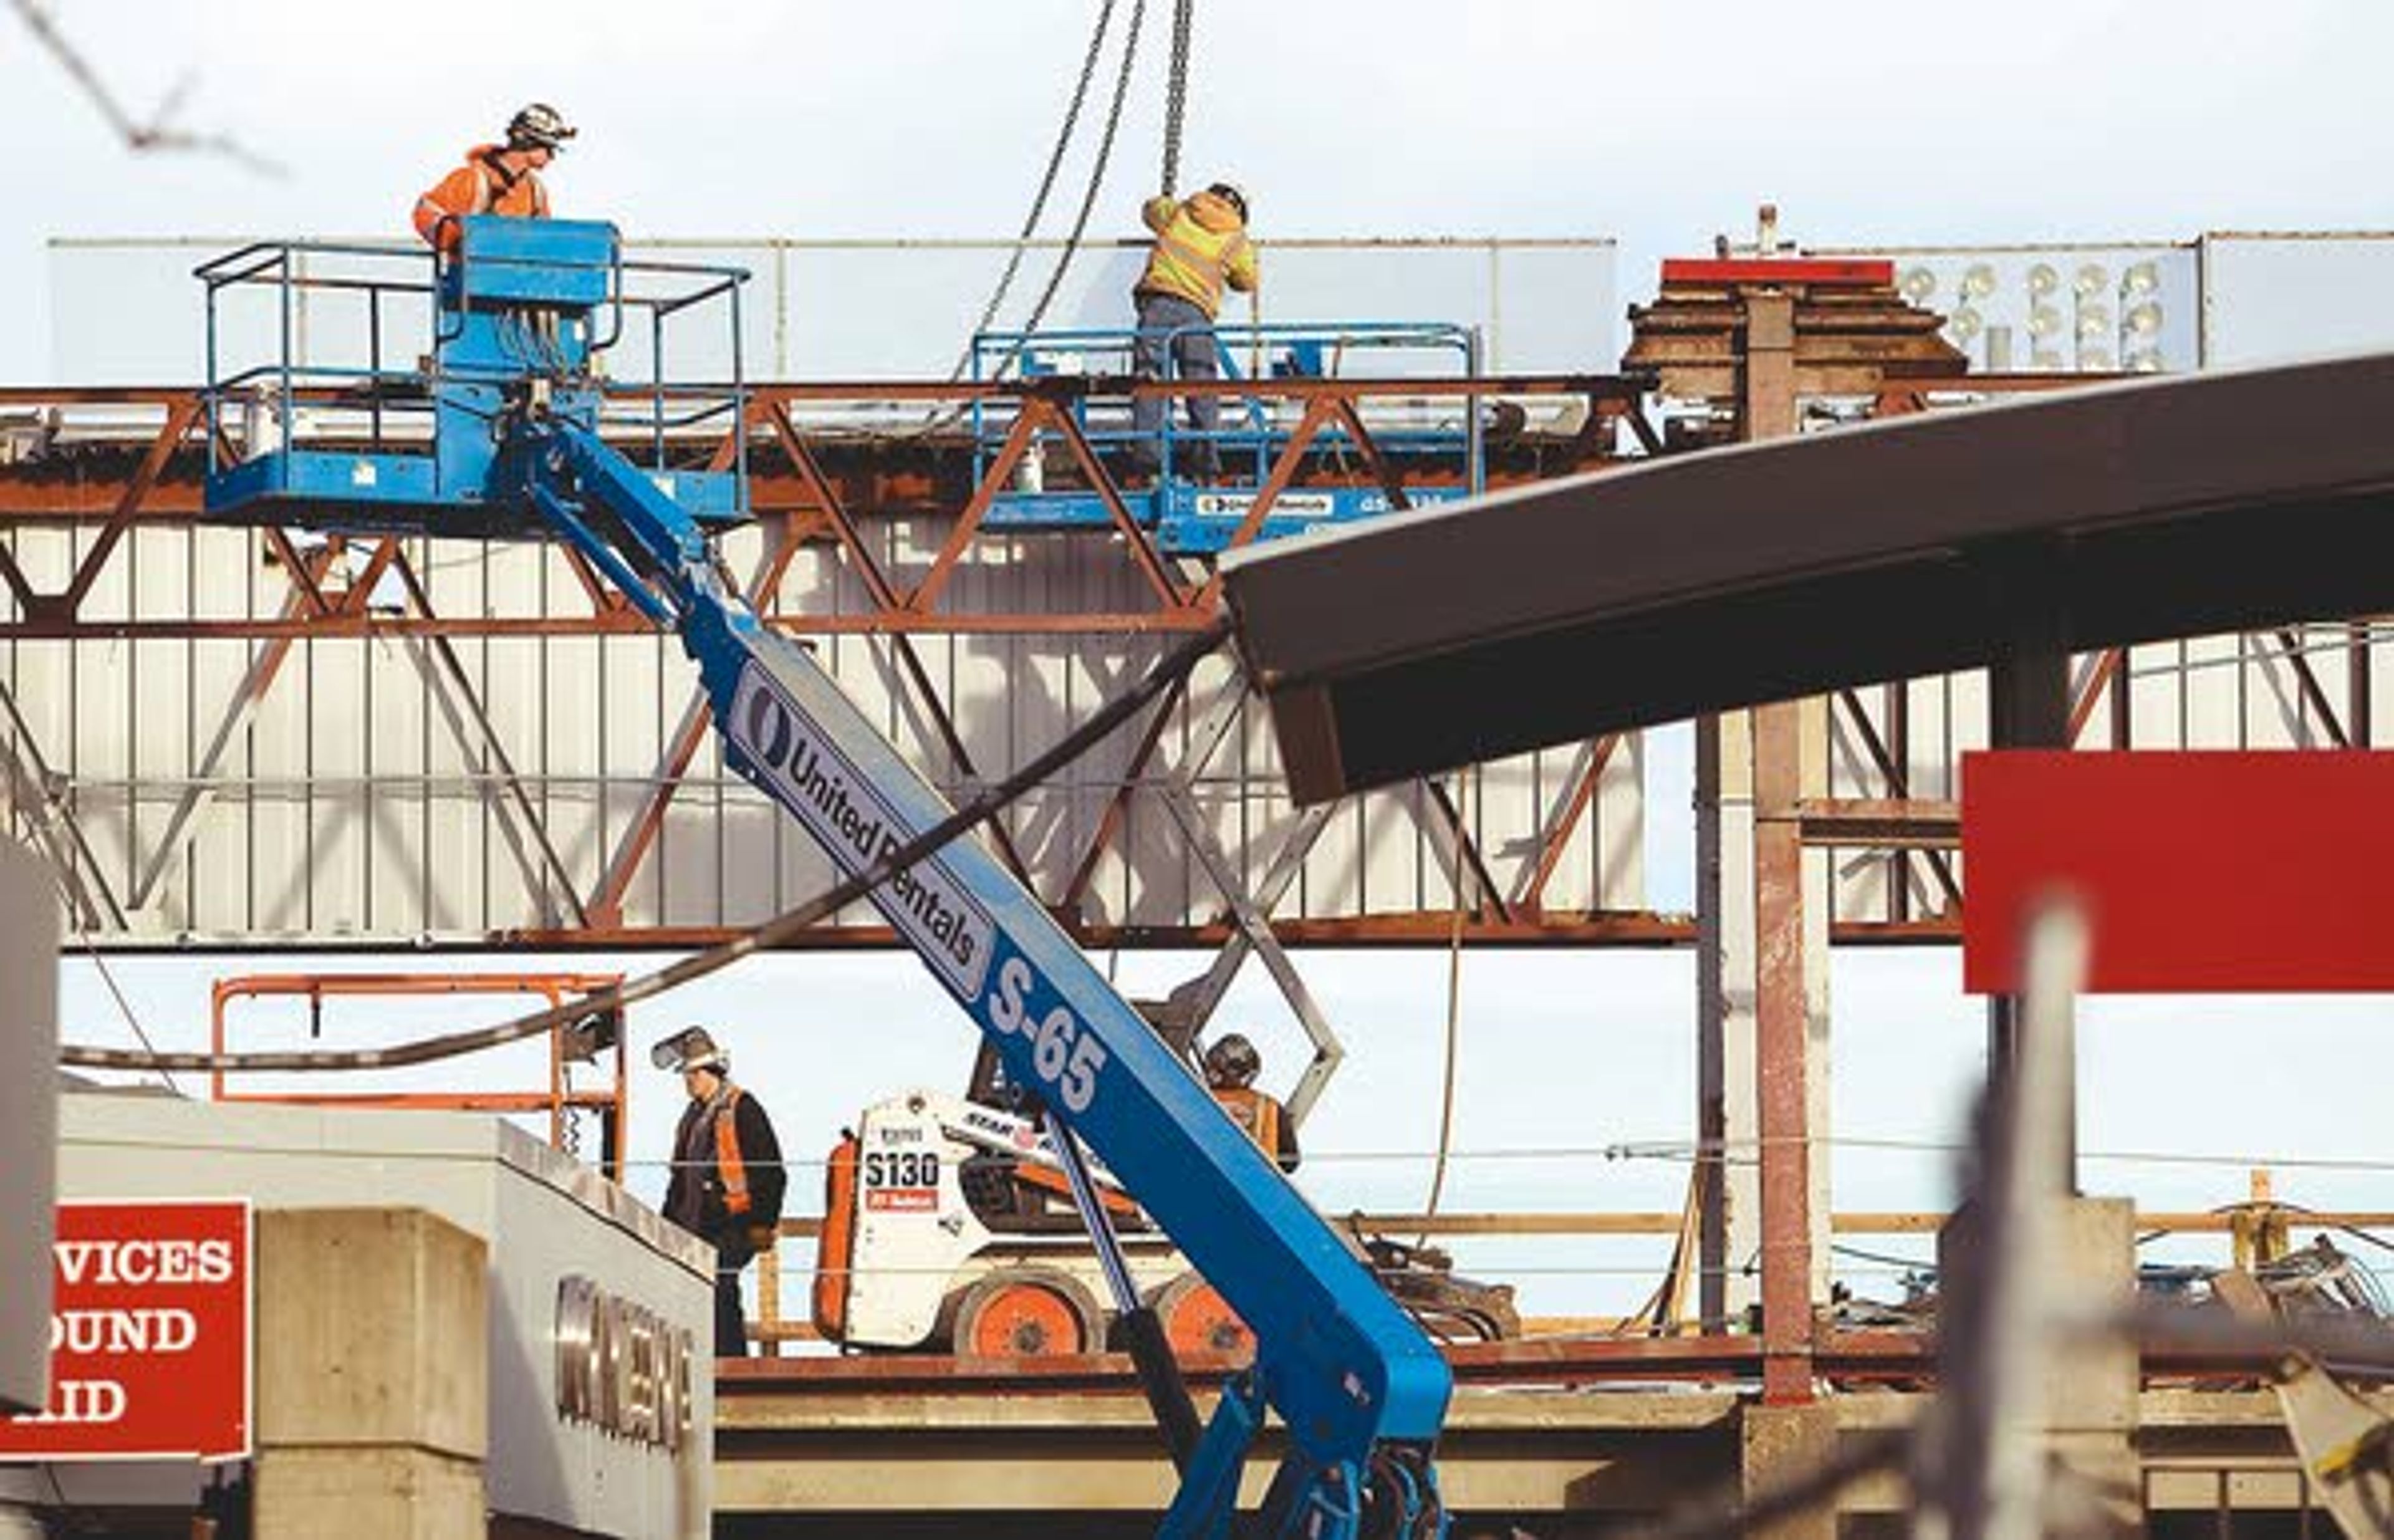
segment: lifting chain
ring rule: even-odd
[[[1017,330],[1025,335],[1034,334],[1058,294],[1078,251],[1106,175],[1126,101],[1138,47],[1147,0],[1133,0],[1112,99],[1079,208],[1046,285]],[[993,369],[991,378],[1003,378],[1019,360],[1023,346],[1019,343]],[[965,359],[959,362],[958,375],[970,357],[971,346],[968,340]],[[1091,46],[1102,41],[1104,17]],[[950,421],[957,410],[950,409]],[[994,314],[994,299],[989,314]]]
[[[578,1161],[581,1153],[581,1138],[578,1108],[573,1103],[572,1066],[570,1060],[560,1064],[559,1101],[558,1124],[561,1153]]]
[[[1164,113],[1161,190],[1167,196],[1177,193],[1180,152],[1183,136],[1194,0],[1175,0]]]
[[[974,329],[974,336],[990,329],[1019,272],[1027,245],[1043,217],[1074,135],[1112,20],[1116,0],[1102,0],[1066,113],[1049,156],[1029,212],[1022,224],[1005,268]],[[969,336],[950,377],[954,380],[962,378],[971,362],[972,344]]]
[[[1056,296],[1080,245],[1105,177],[1125,106],[1136,60],[1147,0],[1133,0],[1118,72],[1105,125],[1095,154],[1084,197],[1057,263],[1042,294],[1019,329],[1026,333],[1035,332]]]

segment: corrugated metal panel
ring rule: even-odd
[[[0,666],[44,757],[69,781],[73,811],[119,898],[154,869],[164,875],[139,928],[227,942],[460,938],[567,921],[539,843],[543,832],[583,898],[593,894],[642,807],[696,682],[677,646],[661,638],[510,637],[450,642],[461,691],[434,647],[414,638],[296,642],[212,768],[207,752],[266,645],[227,640],[15,643]],[[1155,662],[1165,641],[1034,636],[917,637],[912,644],[979,777],[965,778],[887,638],[825,636],[818,650],[854,700],[956,799],[1040,752]],[[767,918],[830,884],[830,864],[746,783],[726,776],[710,735],[623,903],[625,926],[727,926]],[[1335,818],[1278,913],[1317,919],[1444,911],[1454,903],[1451,827],[1411,789],[1368,799]],[[138,529],[91,597],[89,613],[228,618],[278,613],[289,586],[251,533],[165,526]],[[1176,928],[1210,922],[1225,900],[1150,784],[1099,861],[1082,912],[1093,923]],[[1098,611],[1136,607],[1138,583],[1116,550],[1099,539],[988,540],[958,576],[950,602],[962,612]],[[439,613],[564,617],[586,612],[588,599],[556,553],[529,546],[409,542],[406,552]],[[1258,884],[1296,823],[1262,712],[1245,710],[1195,779],[1195,801],[1244,886]],[[1580,744],[1491,767],[1463,798],[1465,819],[1507,902],[1529,888],[1542,831],[1558,824],[1588,758]],[[1614,755],[1543,897],[1552,911],[1642,906],[1639,759],[1633,745]],[[1136,747],[1125,732],[1015,809],[1008,827],[1043,896],[1061,895],[1081,865]],[[796,555],[775,602],[783,611],[854,612],[864,603],[859,582],[828,546]],[[1178,707],[1149,777],[1187,769],[1194,732],[1229,677],[1217,661]],[[19,527],[9,537],[37,583],[60,586],[89,534]],[[874,527],[895,573],[927,564],[945,523],[896,521]],[[538,826],[518,816],[485,733],[520,773]],[[749,532],[729,542],[733,570],[753,570],[762,543]]]
[[[2219,636],[2136,646],[2097,698],[2078,744],[2081,748],[2258,750],[2383,745],[2382,732],[2365,743],[2358,737],[2362,716],[2377,717],[2394,703],[2394,640],[2376,631],[2331,623],[2242,636]],[[1960,756],[1986,745],[1986,691],[1983,673],[1914,680],[1903,687],[1909,719],[1907,765],[1913,796],[1929,800],[1958,797]],[[1876,856],[1840,851],[1835,910],[1841,919],[1883,920],[1897,917],[1891,906],[1888,862]],[[1855,731],[1841,709],[1835,725],[1835,795],[1873,797],[1889,796],[1888,784],[1862,755]],[[1913,916],[1935,911],[1940,895],[1926,883],[1927,867],[1913,862]],[[1888,729],[1887,691],[1858,691],[1866,717],[1884,740]],[[2113,742],[2113,699],[2124,689],[2128,702],[2124,744]],[[2096,663],[2093,655],[2077,659],[2072,677],[2084,686]],[[2356,682],[2365,689],[2366,712],[2356,716]]]

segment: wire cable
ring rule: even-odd
[[[1440,1125],[1430,1184],[1424,1214],[1437,1215],[1446,1178],[1455,1110],[1464,925],[1467,909],[1476,910],[1480,897],[1476,875],[1464,859],[1462,809],[1469,804],[1469,769],[1458,773],[1457,802],[1450,855],[1455,900],[1450,934]],[[1427,1243],[1427,1235],[1417,1238],[1416,1248]],[[1467,879],[1471,902],[1466,902]]]
[[[1192,669],[1227,638],[1227,622],[1217,620],[1163,658],[1152,672],[1102,707],[1078,729],[954,813],[856,875],[744,935],[647,975],[504,1023],[364,1050],[268,1051],[220,1054],[138,1052],[70,1045],[60,1046],[59,1062],[75,1066],[135,1071],[185,1069],[196,1072],[317,1072],[388,1069],[425,1063],[493,1047],[658,996],[792,938],[929,857],[1084,755]]]
[[[74,917],[74,933],[128,1028],[145,1050],[154,1056],[159,1050],[116,979],[105,956],[98,947],[89,928],[83,922],[83,908],[68,884],[64,871],[53,865],[51,874],[67,913]],[[159,1072],[169,1092],[180,1098],[184,1093],[170,1073],[163,1069]]]
[[[89,932],[78,927],[79,940],[122,1017],[144,1049],[154,1057],[158,1054],[156,1045],[121,987],[106,959],[96,945]],[[168,1090],[178,1098],[185,1095],[170,1071],[162,1065],[159,1072]]]

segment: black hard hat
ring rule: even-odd
[[[651,1061],[655,1068],[681,1073],[698,1069],[711,1069],[728,1075],[730,1064],[728,1053],[717,1045],[704,1027],[692,1025],[657,1042],[651,1049]]]
[[[569,125],[559,111],[546,103],[534,102],[519,111],[509,122],[506,130],[509,149],[545,148],[560,151],[565,141],[575,138],[578,131]]]
[[[1207,1084],[1214,1088],[1243,1088],[1253,1082],[1261,1068],[1260,1055],[1249,1039],[1236,1032],[1223,1035],[1207,1048],[1203,1059]]]
[[[1206,191],[1230,204],[1243,223],[1248,219],[1248,205],[1246,198],[1242,190],[1231,182],[1225,180],[1214,183]]]

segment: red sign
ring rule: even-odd
[[[251,1453],[252,1257],[250,1207],[244,1201],[61,1202],[57,1205],[49,1402],[42,1414],[0,1418],[0,1459],[240,1458]]]
[[[1886,259],[1756,257],[1719,258],[1666,258],[1662,264],[1661,276],[1664,285],[1804,284],[1814,286],[1890,286],[1894,280],[1894,263]]]
[[[1963,849],[1968,893],[1965,912],[1965,988],[1987,994],[2018,988],[2021,926],[2028,905],[2043,891],[2069,890],[2086,910],[2091,931],[2087,990],[2111,993],[2394,991],[2394,754],[2336,751],[2151,752],[2003,751],[1969,754],[1963,764]]]

